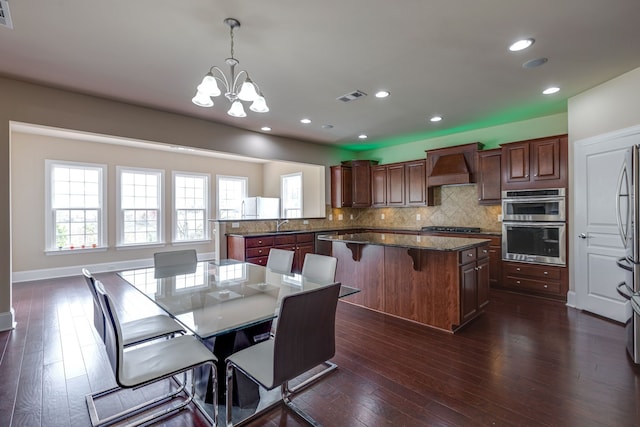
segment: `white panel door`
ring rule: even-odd
[[[573,269],[577,308],[585,310],[624,323],[629,317],[631,312],[628,302],[617,293],[616,285],[627,278],[625,271],[616,265],[616,260],[625,256],[625,250],[618,232],[616,213],[616,198],[619,174],[628,147],[640,143],[640,126],[600,136],[577,141],[574,146],[574,204],[573,226],[574,235],[570,240],[573,251]]]

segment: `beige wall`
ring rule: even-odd
[[[181,115],[18,81],[12,79],[0,77],[0,171],[0,251],[0,330],[11,328],[13,320],[11,294],[12,241],[21,237],[12,235],[10,181],[11,169],[10,156],[11,144],[10,122],[14,121],[128,138],[201,148],[267,159],[282,160],[323,165],[332,165],[352,156],[335,147],[244,131],[239,129]]]
[[[301,172],[303,180],[303,216],[307,218],[317,217],[321,217],[325,215],[326,203],[330,201],[329,197],[325,198],[325,176],[329,174],[324,172],[327,168],[297,163],[277,162],[273,162],[264,165],[264,195],[268,197],[280,197],[280,177],[283,175]]]
[[[114,245],[117,240],[117,232],[114,212],[116,208],[116,166],[124,166],[164,170],[164,211],[168,213],[165,217],[164,237],[170,243],[172,231],[171,200],[172,171],[183,171],[208,174],[210,178],[210,193],[211,217],[215,217],[215,175],[238,175],[240,170],[257,192],[261,190],[263,178],[263,164],[252,163],[194,155],[101,143],[14,132],[12,136],[11,164],[12,168],[12,205],[13,257],[12,272],[17,272],[42,269],[115,262],[131,259],[150,259],[155,251],[165,250],[159,247],[122,250],[116,250]],[[94,163],[107,165],[107,236],[109,248],[106,252],[80,253],[61,255],[45,255],[44,240],[45,184],[44,167],[45,159]],[[193,245],[199,252],[213,252],[214,248],[212,242]]]

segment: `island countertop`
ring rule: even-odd
[[[440,251],[460,251],[487,244],[491,240],[474,238],[456,237],[444,237],[425,235],[416,235],[389,233],[369,232],[363,233],[332,235],[318,235],[318,240],[358,244],[366,244],[384,246],[390,246]]]

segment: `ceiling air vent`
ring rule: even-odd
[[[0,25],[3,26],[13,29],[13,27],[9,10],[9,5],[7,1],[5,0],[0,0]]]
[[[348,102],[367,96],[367,94],[359,90],[356,90],[356,91],[343,95],[337,98],[337,100],[344,102]]]

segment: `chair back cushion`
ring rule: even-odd
[[[123,338],[119,319],[112,299],[107,293],[100,281],[95,281],[96,289],[105,319],[105,347],[114,375],[119,386],[124,386],[120,383],[123,355]]]
[[[267,267],[273,271],[279,273],[284,273],[289,274],[292,270],[293,261],[294,257],[294,251],[291,251],[273,248],[269,252],[267,263]]]
[[[302,271],[301,273],[304,278],[323,284],[331,283],[335,281],[335,275],[336,271],[337,259],[333,257],[329,256],[309,253],[305,255]]]
[[[341,284],[335,283],[328,286],[287,296],[282,299],[274,341],[274,373],[273,384],[280,384],[291,379],[332,358],[335,353],[335,315]]]
[[[197,255],[196,250],[191,249],[187,250],[171,251],[154,253],[154,267],[167,267],[197,264]]]
[[[93,298],[93,309],[94,327],[98,333],[103,343],[105,338],[104,334],[105,326],[105,321],[98,296],[95,286],[95,279],[89,271],[85,268],[83,268],[82,271]]]

